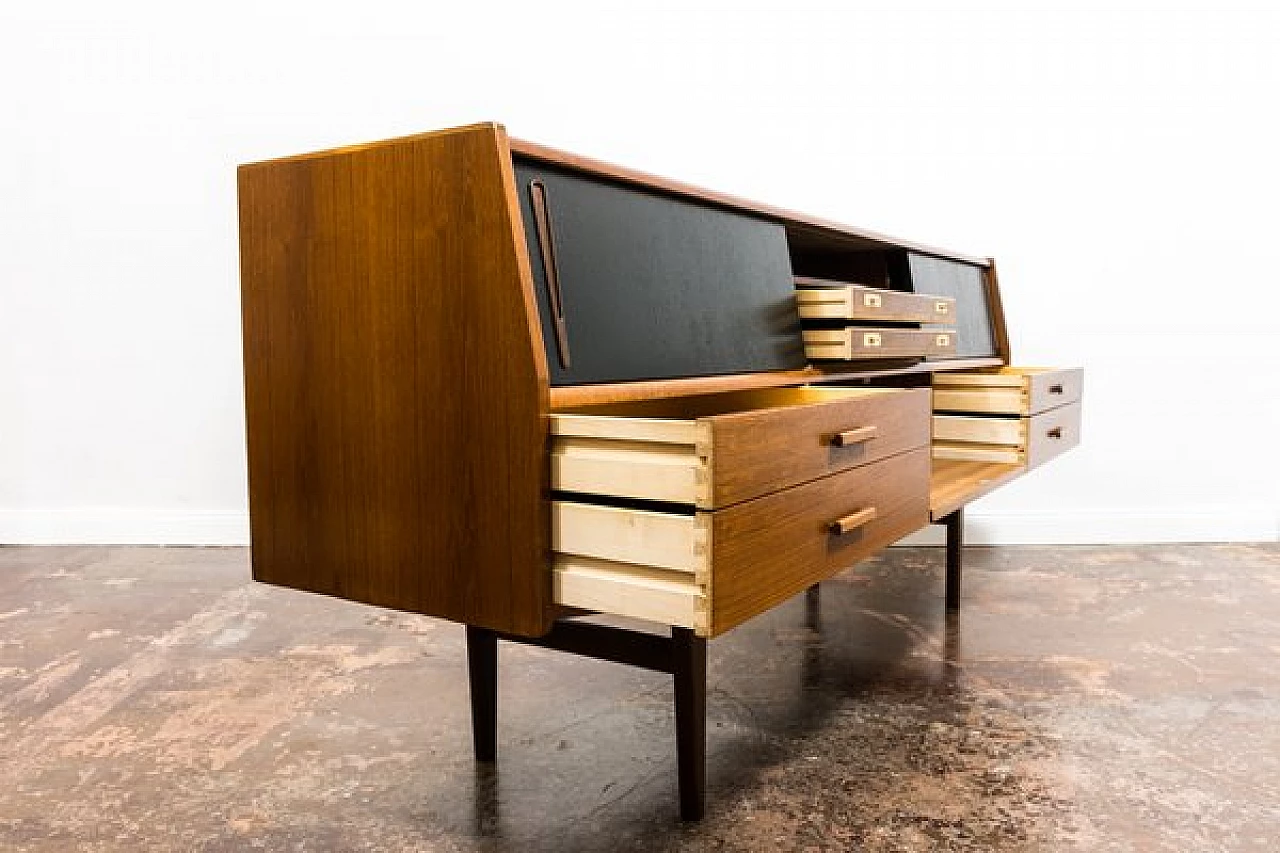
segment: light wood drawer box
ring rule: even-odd
[[[553,591],[557,604],[692,628],[705,637],[717,635],[859,561],[928,523],[929,450],[922,447],[716,511],[660,512],[569,501],[552,502]]]
[[[929,330],[894,328],[847,327],[840,329],[803,329],[806,356],[812,360],[854,360],[880,358],[925,357],[945,357],[955,354],[956,337],[954,331],[938,329]]]
[[[1032,415],[1079,400],[1082,392],[1083,369],[1060,369],[1029,367],[1006,367],[997,369],[933,374],[933,410],[938,411],[987,414]]]
[[[587,407],[551,414],[551,486],[555,491],[687,504],[703,509],[719,508],[929,444],[929,395],[927,389],[827,388],[798,387],[643,401]]]
[[[935,414],[933,418],[933,457],[940,459],[1023,464],[1030,468],[1040,465],[1080,443],[1081,404],[1077,401],[1030,417],[993,417]]]
[[[800,287],[796,292],[798,312],[801,318],[807,320],[861,320],[949,325],[955,324],[955,300],[951,298],[849,285],[837,287]],[[804,284],[807,280],[798,278],[797,285]]]

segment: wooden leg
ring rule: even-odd
[[[672,670],[674,685],[679,795],[681,819],[689,821],[700,820],[704,813],[705,791],[706,721],[706,640],[695,635],[691,629],[672,628]]]
[[[497,696],[497,634],[489,629],[467,626],[466,631],[471,708],[475,759],[481,762],[492,762],[496,760]]]
[[[812,630],[818,630],[820,626],[820,614],[821,590],[819,584],[814,584],[807,589],[805,595],[805,605],[806,627]]]
[[[951,611],[958,611],[960,607],[962,568],[963,534],[963,507],[944,517],[946,536],[946,575],[945,588],[946,610]]]

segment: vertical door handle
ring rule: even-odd
[[[558,356],[562,369],[570,368],[570,354],[564,310],[563,296],[560,283],[554,238],[550,218],[546,187],[540,179],[533,179],[528,183],[536,231],[549,298]]]

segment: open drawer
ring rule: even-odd
[[[1082,391],[1083,370],[1078,368],[1064,369],[1033,367],[1003,367],[1003,368],[934,373],[933,411],[1027,416],[1078,401]]]
[[[933,418],[933,457],[941,459],[1021,464],[1030,468],[1040,465],[1079,443],[1081,408],[1079,401],[1028,418],[987,417],[935,414]]]
[[[551,486],[558,492],[685,504],[704,510],[727,506],[929,444],[929,393],[927,389],[899,389],[792,387],[592,406],[551,414]]]
[[[562,605],[650,620],[694,629],[703,637],[719,634],[854,564],[929,522],[930,459],[927,447],[921,447],[718,510],[663,511],[562,500],[552,501],[553,600]]]
[[[855,360],[880,358],[925,357],[944,357],[955,355],[956,333],[948,329],[871,328],[853,326],[839,329],[803,329],[803,335],[807,357],[812,360]]]
[[[796,297],[798,313],[803,320],[856,320],[951,325],[955,325],[955,302],[954,298],[881,289],[808,278],[796,278]]]

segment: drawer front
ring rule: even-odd
[[[881,389],[871,395],[840,399],[841,389],[809,389],[817,397],[835,397],[831,402],[785,409],[765,409],[710,419],[711,437],[712,507],[724,507],[917,448],[926,447],[929,442],[929,402],[927,389]]]
[[[855,360],[881,358],[929,357],[949,357],[955,354],[956,337],[953,331],[941,329],[933,330],[855,327],[840,329],[804,329],[806,355],[812,360]]]
[[[1078,402],[1053,409],[1028,419],[1027,461],[1028,467],[1033,468],[1054,458],[1069,449],[1079,444],[1081,429],[1081,404]]]
[[[719,634],[851,566],[928,523],[930,460],[927,448],[921,448],[711,514],[710,525],[711,570],[710,586],[711,634]],[[850,519],[851,529],[838,535],[831,527],[842,519]]]
[[[553,591],[558,604],[692,628],[705,636],[719,634],[865,558],[928,523],[929,452],[924,447],[717,511],[677,514],[559,501],[553,503]]]
[[[854,286],[829,287],[800,287],[795,294],[800,317],[807,320],[861,320],[949,325],[955,321],[955,302],[953,298]],[[797,279],[797,285],[816,280]]]
[[[1078,444],[1080,439],[1081,404],[1076,402],[1029,417],[977,417],[946,415],[934,415],[932,452],[933,458],[965,461],[1025,464],[1029,469],[1043,464]]]
[[[967,412],[986,414],[1032,415],[1080,400],[1082,392],[1083,371],[1077,368],[1061,369],[1008,367],[999,369],[934,374],[934,411]]]
[[[601,408],[599,413],[557,413],[552,416],[551,485],[556,491],[671,502],[714,510],[929,444],[929,393],[924,389],[783,388],[679,400],[652,401]]]

